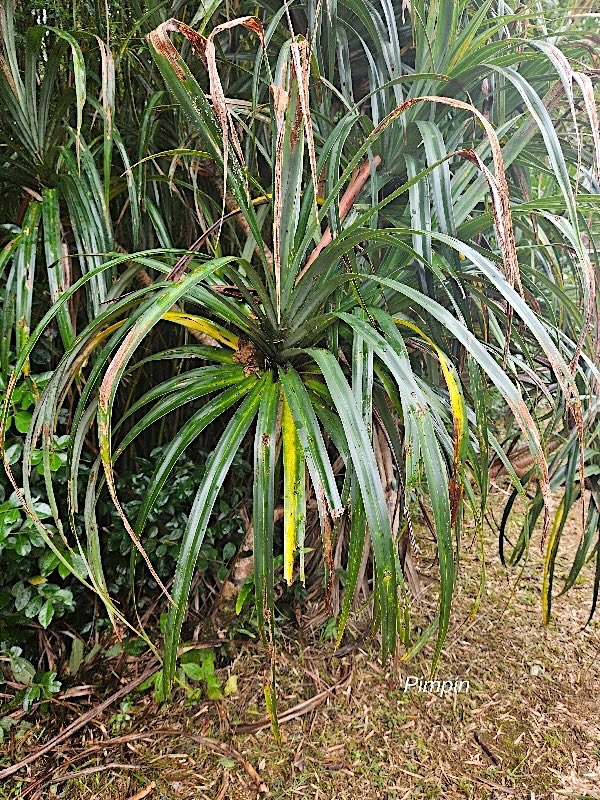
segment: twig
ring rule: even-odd
[[[250,763],[243,757],[241,753],[230,745],[211,738],[192,734],[185,730],[169,729],[158,729],[153,731],[149,731],[139,734],[139,738],[148,738],[154,736],[180,736],[188,740],[206,747],[209,749],[229,757],[238,762],[255,784],[259,793],[267,793],[267,788],[260,775]],[[111,740],[101,743],[102,748],[110,746]]]
[[[309,699],[300,703],[284,712],[277,718],[280,725],[304,715],[308,713],[320,705],[338,688],[344,683],[346,678]],[[234,731],[239,734],[254,733],[271,725],[271,719],[264,719],[258,722],[247,724],[239,724],[234,726]]]
[[[73,779],[112,769],[135,770],[140,768],[136,765],[132,765],[116,763],[108,763],[86,768],[76,771],[70,772],[60,776],[52,777],[46,783],[55,785],[57,784],[66,782]]]
[[[154,665],[132,681],[118,690],[101,703],[84,714],[68,726],[62,733],[55,737],[38,750],[16,763],[0,771],[0,780],[10,776],[37,760],[42,756],[51,751],[68,739],[107,708],[128,694],[157,672],[159,667]]]
[[[175,729],[157,729],[127,734],[98,742],[91,746],[85,748],[84,752],[78,755],[76,759],[72,759],[70,763],[80,758],[89,756],[92,752],[117,746],[134,741],[138,741],[158,736],[179,736],[233,759],[240,765],[255,784],[259,793],[267,793],[267,788],[260,775],[250,763],[244,758],[240,752],[231,746],[212,738],[191,734],[187,731]],[[10,769],[14,771],[25,763],[21,762]],[[55,781],[45,779],[40,783]],[[5,773],[0,773],[1,778]],[[130,683],[128,690],[132,687]]]
[[[188,266],[189,262],[193,259],[195,254],[214,231],[218,230],[223,221],[232,218],[241,213],[241,209],[237,209],[224,216],[202,233],[198,239],[189,247],[187,252],[180,257],[166,277],[165,280],[174,282],[180,280]]]
[[[253,236],[249,226],[243,214],[243,210],[238,207],[232,195],[225,191],[224,204],[227,212],[208,228],[190,247],[187,252],[180,257],[166,277],[167,281],[176,281],[181,279],[194,255],[209,237],[213,233],[220,230],[224,221],[234,219],[248,239]],[[268,265],[272,265],[273,257],[268,247],[263,242],[264,254]],[[271,202],[269,197],[254,199],[251,203],[254,207]],[[212,178],[223,193],[224,187],[221,177],[213,172]],[[259,248],[257,243],[255,249]]]
[[[196,743],[201,744],[214,751],[229,756],[239,763],[256,785],[258,793],[267,793],[267,788],[260,775],[248,761],[243,757],[241,753],[231,746],[213,739],[194,735],[190,735],[186,732],[178,731],[167,731],[158,732],[158,733],[183,735],[185,738],[190,739]]]
[[[152,792],[153,792],[156,787],[156,783],[157,782],[153,781],[135,794],[131,796],[128,800],[142,800],[146,797]]]
[[[83,751],[72,757],[62,764],[62,767],[67,767],[77,762],[88,758],[90,754],[99,750],[106,749],[107,745],[104,741],[87,747]],[[45,784],[54,783],[58,782],[53,777],[55,770],[52,770],[27,786],[22,793],[23,798],[32,794]],[[110,746],[115,746],[144,738],[148,734],[137,732],[116,737],[110,740]],[[74,777],[73,772],[70,777]]]
[[[501,760],[482,739],[477,731],[474,734],[474,738],[476,742],[497,767],[501,765]]]
[[[229,775],[228,771],[225,771],[221,786],[215,800],[225,800],[226,795],[229,787]]]
[[[479,778],[473,775],[471,779],[485,786],[493,789],[500,792],[513,795],[516,793],[516,790],[512,788],[503,786],[484,779]]]

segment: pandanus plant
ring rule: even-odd
[[[60,559],[102,598],[114,622],[127,622],[107,591],[96,508],[104,483],[124,525],[165,596],[168,608],[164,650],[164,688],[168,691],[176,675],[177,651],[196,563],[214,506],[237,451],[253,441],[254,464],[252,520],[255,594],[260,633],[266,645],[273,639],[275,551],[283,551],[283,579],[304,581],[305,531],[312,498],[319,518],[326,586],[335,581],[333,551],[346,536],[344,593],[338,625],[338,644],[344,636],[368,546],[373,552],[373,615],[380,627],[383,659],[402,641],[406,658],[435,636],[434,667],[448,631],[465,508],[482,520],[490,488],[489,456],[497,457],[522,495],[522,483],[494,433],[488,400],[491,390],[503,398],[517,424],[544,507],[544,535],[549,526],[550,475],[544,447],[562,413],[574,421],[575,470],[583,468],[584,394],[597,366],[584,356],[595,311],[594,275],[580,221],[581,209],[594,208],[591,193],[575,195],[570,171],[548,112],[563,94],[577,124],[572,84],[581,86],[590,118],[595,119],[587,74],[573,72],[556,46],[511,38],[511,27],[526,19],[512,14],[488,20],[489,1],[469,16],[463,3],[413,4],[412,64],[403,61],[401,37],[391,4],[351,3],[356,28],[332,17],[325,26],[318,6],[308,8],[309,40],[295,34],[285,5],[265,31],[258,17],[247,16],[216,26],[207,37],[180,21],[168,19],[148,36],[150,50],[175,106],[169,109],[204,155],[206,170],[222,194],[222,211],[189,250],[179,255],[165,248],[116,255],[93,264],[63,292],[22,346],[8,396],[40,337],[79,289],[117,274],[85,326],[71,341],[37,404],[24,451],[23,500],[36,526]],[[145,523],[176,462],[211,425],[220,431],[192,503],[172,584],[165,587],[144,550]],[[78,538],[82,513],[85,541],[78,539],[80,560],[66,560],[62,546],[35,514],[28,479],[30,455],[38,443],[49,460],[61,408],[73,388],[79,394],[70,419],[68,524]],[[115,488],[114,465],[135,439],[171,411],[193,408],[158,463],[136,519],[128,519]],[[405,558],[415,543],[412,518],[422,514],[437,545],[439,605],[429,627],[415,638],[411,632]],[[235,99],[225,95],[217,59],[218,36],[242,27],[259,40],[252,75]],[[150,361],[176,362],[183,369],[124,406],[118,404],[119,389]],[[156,326],[176,323],[204,340],[138,356]],[[543,163],[547,196],[526,197],[519,182],[509,191],[507,168],[517,177]],[[82,509],[79,484],[87,438],[96,423],[99,453],[88,473]],[[553,282],[553,238],[568,243],[568,279]],[[48,469],[45,484],[58,531],[66,544],[70,540]],[[557,406],[542,432],[531,410],[540,396]],[[543,102],[533,85],[547,89],[549,63],[560,77]],[[194,62],[192,71],[171,39],[182,35]],[[223,254],[228,229],[241,252]],[[564,319],[554,314],[567,298],[574,311]],[[205,93],[195,75],[206,68],[209,87]],[[281,546],[275,509],[283,504]],[[491,112],[492,80],[499,91]],[[272,43],[281,45],[272,61]]]

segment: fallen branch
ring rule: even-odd
[[[140,770],[138,765],[115,763],[109,763],[107,764],[99,764],[99,765],[67,773],[60,776],[51,777],[47,780],[47,784],[55,785],[61,783],[67,782],[74,779],[109,770],[114,770],[118,769],[125,770]]]
[[[62,733],[55,737],[38,750],[16,763],[0,771],[0,780],[9,777],[23,768],[33,763],[41,757],[54,749],[68,739],[107,708],[128,694],[156,673],[159,669],[159,665],[154,665],[139,676],[118,690],[97,706],[91,709],[68,726]]]
[[[152,793],[156,787],[156,783],[157,782],[153,781],[145,787],[127,799],[130,800],[142,800]]]
[[[521,479],[535,467],[536,461],[528,446],[520,449],[512,454],[508,455],[508,459],[518,477]],[[490,470],[490,477],[495,480],[507,472],[506,468],[503,462],[492,463]],[[546,445],[546,453],[549,455],[558,449],[560,442],[558,439],[553,439]]]
[[[157,729],[130,735],[126,738],[130,741],[134,738],[139,739],[150,738],[156,736],[181,736],[187,740],[203,746],[213,751],[229,757],[239,763],[251,779],[256,785],[258,792],[267,793],[267,788],[260,775],[250,763],[243,757],[241,753],[230,745],[212,738],[191,734],[187,730],[169,729]],[[121,744],[124,737],[119,737],[118,739],[99,742],[93,749],[105,749],[113,744]]]
[[[68,763],[88,757],[91,753],[126,744],[130,742],[148,739],[158,736],[179,736],[235,760],[244,770],[256,786],[259,793],[267,793],[267,788],[260,775],[254,767],[243,757],[241,753],[230,745],[208,737],[192,734],[185,730],[173,729],[157,729],[126,734],[112,739],[102,740],[84,749],[77,757]],[[64,741],[65,735],[73,726],[69,726],[61,736],[54,739],[38,752],[0,773],[0,778],[7,776],[44,754],[49,749]],[[90,720],[97,712],[107,707],[107,700],[101,708],[95,709],[82,717],[83,723],[77,722],[77,729]],[[44,784],[64,782],[66,775],[56,779],[48,776],[35,785],[35,789]],[[126,693],[152,675],[154,672],[147,672],[144,676],[126,687]],[[90,767],[89,771],[101,771],[95,767]],[[100,769],[105,770],[108,765],[103,765]],[[82,770],[77,774],[82,774],[86,770]],[[71,777],[75,777],[75,773],[70,773]],[[112,695],[113,702],[116,695]]]
[[[278,724],[280,725],[293,720],[308,713],[320,705],[337,689],[348,679],[344,678],[343,680],[317,694],[311,698],[296,705],[281,714],[278,718]],[[264,719],[255,723],[243,724],[238,724],[233,726],[235,733],[240,734],[253,733],[271,726],[271,719]]]

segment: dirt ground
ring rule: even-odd
[[[376,640],[341,658],[332,658],[332,641],[290,629],[278,643],[276,660],[282,741],[278,746],[268,726],[248,733],[249,726],[259,727],[266,717],[263,686],[269,675],[269,663],[260,648],[242,646],[220,674],[221,679],[236,675],[238,691],[224,700],[158,708],[147,694],[135,700],[115,735],[114,706],[46,757],[3,782],[0,798],[64,798],[68,800],[164,800],[243,800],[260,797],[321,800],[406,800],[420,798],[521,799],[600,798],[600,627],[597,621],[583,629],[592,599],[591,564],[567,596],[555,598],[551,625],[542,627],[539,599],[543,561],[539,548],[533,545],[529,561],[515,589],[518,570],[506,571],[499,562],[492,532],[486,545],[487,581],[479,611],[472,615],[480,574],[479,548],[465,537],[459,590],[453,610],[453,621],[437,678],[469,680],[469,690],[441,695],[405,689],[407,675],[427,678],[432,648],[426,649],[408,664],[380,666]],[[19,759],[59,732],[56,728],[34,728],[12,756]],[[564,534],[563,556],[572,555],[579,539],[579,525],[575,519]],[[555,582],[559,588],[569,562],[563,559]],[[78,712],[74,702],[64,720],[71,722]],[[427,596],[421,602],[423,610],[430,609]]]

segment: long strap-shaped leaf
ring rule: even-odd
[[[440,654],[449,624],[454,578],[454,565],[451,540],[450,519],[450,505],[448,491],[448,477],[436,435],[433,418],[425,399],[416,382],[406,355],[405,346],[390,317],[380,310],[374,310],[378,323],[384,327],[387,340],[367,323],[352,315],[342,313],[338,315],[343,319],[373,347],[375,353],[385,364],[396,381],[402,402],[407,436],[410,440],[408,449],[414,451],[411,455],[411,465],[407,465],[407,489],[416,474],[418,463],[415,454],[420,453],[423,460],[435,526],[440,566],[440,622],[433,664],[434,669]]]
[[[206,43],[205,38],[197,34],[188,26],[174,19],[169,19],[148,35],[153,56],[169,90],[180,104],[183,111],[202,137],[203,144],[221,167],[225,168],[225,148],[222,129],[215,113],[202,90],[171,41],[168,34],[174,31],[180,32],[189,40],[196,51],[202,53]],[[242,167],[235,149],[228,156],[231,166],[228,176],[228,183],[258,245],[265,264],[264,238],[260,232],[260,228],[253,205],[249,201]],[[269,270],[266,274],[268,282],[272,280]]]
[[[317,498],[324,497],[328,504],[330,513],[335,519],[342,513],[343,508],[333,471],[313,406],[300,376],[293,367],[288,365],[287,369],[280,369],[279,373],[282,387],[292,415],[300,441],[304,451],[304,455]]]
[[[199,367],[176,374],[149,389],[141,398],[131,405],[123,415],[118,424],[121,425],[123,421],[130,417],[146,405],[167,399],[175,393],[179,393],[186,390],[197,383],[211,385],[212,381],[220,378],[224,381],[222,385],[216,384],[215,389],[224,388],[230,383],[234,382],[242,377],[244,370],[240,367],[221,364]],[[132,366],[130,372],[137,369],[139,362]],[[155,410],[153,405],[150,414]]]
[[[512,278],[518,276],[519,272],[517,255],[515,247],[508,188],[505,175],[503,158],[497,135],[493,127],[481,112],[470,104],[453,98],[437,96],[422,96],[409,98],[398,105],[368,136],[347,165],[343,173],[324,202],[319,213],[319,220],[323,219],[329,207],[334,201],[343,185],[363,156],[389,126],[413,107],[421,103],[441,104],[471,113],[482,126],[490,143],[495,172],[493,179],[496,190],[493,194],[495,213],[496,231],[503,258],[506,274],[512,282]],[[312,228],[306,234],[295,255],[295,260],[299,262],[304,257],[312,236]],[[375,213],[375,205],[368,213]]]
[[[520,94],[530,114],[537,123],[544,141],[554,174],[565,199],[566,209],[575,234],[574,246],[580,261],[584,292],[584,324],[578,344],[574,361],[574,366],[578,359],[585,338],[592,324],[593,318],[595,291],[595,273],[585,245],[579,233],[579,223],[575,197],[571,184],[566,162],[553,124],[541,99],[525,79],[512,68],[493,67],[501,74],[511,81]],[[583,439],[580,431],[580,445],[583,449]]]
[[[596,506],[592,501],[588,508],[588,514],[586,523],[585,534],[579,545],[572,565],[570,571],[560,595],[562,595],[572,587],[580,572],[586,562],[588,554],[593,538],[597,536],[599,529],[600,515]]]
[[[181,629],[185,616],[191,583],[197,560],[211,513],[219,491],[225,479],[241,443],[256,415],[267,379],[263,377],[236,411],[208,460],[205,474],[196,494],[184,535],[175,573],[172,592],[174,603],[170,608],[166,628],[164,662],[164,685],[166,692],[170,689],[175,675],[177,651]]]
[[[181,386],[178,390],[163,397],[154,404],[150,411],[146,414],[131,428],[115,450],[113,460],[117,458],[133,440],[151,425],[181,406],[218,390],[224,389],[232,385],[237,385],[243,382],[243,369],[229,368],[221,366],[217,368],[218,373],[214,372],[188,379],[179,376],[179,382]],[[126,416],[119,421],[119,426]]]
[[[253,520],[254,552],[254,570],[255,592],[259,630],[263,642],[266,646],[273,633],[273,546],[274,524],[274,480],[276,449],[277,423],[280,391],[279,385],[273,382],[269,373],[265,379],[256,428],[254,447]]]
[[[57,189],[44,189],[42,197],[42,204],[44,235],[44,245],[50,294],[53,304],[64,290],[66,284],[62,248],[60,218],[60,210]],[[67,350],[74,340],[73,324],[67,306],[62,306],[58,314],[57,323],[63,345]]]
[[[347,471],[350,475],[350,518],[347,563],[343,602],[338,624],[336,648],[341,644],[354,599],[363,557],[366,535],[366,519],[360,490],[352,466],[348,464]],[[372,435],[373,391],[373,350],[356,332],[353,338],[352,369],[352,388],[355,399],[360,409],[368,432]],[[357,310],[356,315],[360,318],[364,318],[364,312]]]
[[[11,398],[18,380],[26,371],[30,354],[50,323],[79,288],[89,283],[94,277],[126,261],[134,261],[164,252],[159,250],[149,250],[142,254],[133,255],[125,254],[108,260],[89,273],[84,275],[61,294],[59,298],[46,313],[28,338],[18,358],[14,369],[10,377],[6,390],[0,423],[0,451],[3,457],[5,470],[24,511],[35,528],[46,544],[66,569],[71,571],[84,585],[89,586],[87,579],[87,570],[82,570],[77,563],[67,560],[62,551],[54,542],[52,530],[42,521],[27,495],[24,495],[19,482],[13,472],[3,446],[3,434],[11,407]],[[154,266],[168,272],[168,267],[154,261]],[[113,609],[114,613],[127,625],[127,621],[117,610]],[[22,237],[17,237],[19,242]]]
[[[377,570],[377,595],[380,607],[382,632],[382,658],[395,651],[397,620],[397,583],[395,550],[385,498],[374,454],[367,429],[359,408],[341,368],[334,355],[328,351],[320,349],[311,349],[307,351],[319,365],[344,428],[353,465],[359,486],[371,536]]]
[[[547,464],[542,450],[536,425],[523,400],[521,393],[484,347],[463,324],[438,303],[409,286],[389,279],[372,277],[371,279],[379,282],[407,296],[436,317],[452,335],[456,336],[489,376],[509,405],[540,468],[543,490],[549,504],[549,484]],[[566,365],[544,326],[488,260],[472,249],[463,245],[470,258],[486,272],[511,303],[552,359],[552,363],[561,379],[565,377]],[[451,237],[435,236],[451,245],[456,241]],[[340,315],[351,324],[355,323],[349,315]]]
[[[293,418],[287,401],[284,394],[282,406],[282,425],[284,501],[284,578],[289,586],[293,582],[294,552],[297,547],[299,553],[299,573],[300,579],[304,584],[304,542],[306,511],[305,482],[305,464],[302,449]]]
[[[356,476],[352,474],[350,496],[350,515],[348,549],[346,568],[346,576],[344,586],[344,596],[341,610],[337,625],[336,650],[341,645],[354,600],[363,558],[367,529],[367,522],[362,498]]]
[[[139,537],[142,533],[146,520],[156,501],[175,464],[184,452],[210,423],[221,416],[249,391],[256,381],[256,377],[249,377],[240,381],[234,386],[226,390],[207,403],[182,426],[164,451],[146,490],[137,516],[135,528]]]
[[[450,482],[450,489],[451,511],[453,522],[457,519],[459,502],[462,495],[462,490],[460,484],[460,469],[467,443],[467,416],[466,407],[458,374],[442,349],[415,324],[401,318],[393,318],[396,323],[414,330],[432,347],[438,357],[442,373],[447,386],[454,427],[454,445],[453,470]]]
[[[343,514],[343,504],[335,480],[334,474],[312,402],[300,376],[292,366],[288,365],[286,369],[280,368],[279,372],[281,384],[292,415],[314,489],[320,520],[326,584],[330,591],[333,569],[332,530],[330,516],[334,522]]]
[[[225,412],[255,385],[258,378],[254,376],[245,379],[241,378],[236,386],[225,391],[209,402],[182,427],[164,453],[146,490],[135,526],[137,532],[140,536],[146,520],[176,461],[210,423]],[[97,470],[100,462],[96,462],[91,470],[86,499],[86,529],[88,536],[88,544],[91,576],[96,578],[95,586],[101,588],[105,585],[100,557],[95,510],[95,506],[99,492]],[[100,595],[106,604],[110,599],[106,593]],[[115,458],[119,455],[120,447],[115,453]]]
[[[23,223],[21,241],[14,258],[16,290],[15,323],[15,339],[17,355],[21,353],[29,337],[30,330],[36,262],[36,253],[39,221],[41,212],[41,203],[33,201],[28,206]]]
[[[98,414],[98,430],[100,453],[110,494],[116,509],[134,543],[144,559],[153,577],[164,592],[169,595],[143,548],[122,507],[117,495],[113,477],[111,447],[111,426],[112,410],[118,385],[128,363],[138,346],[169,309],[190,289],[225,263],[234,260],[233,258],[223,258],[210,261],[195,270],[173,285],[158,288],[158,298],[140,317],[125,338],[108,368],[99,391]]]

